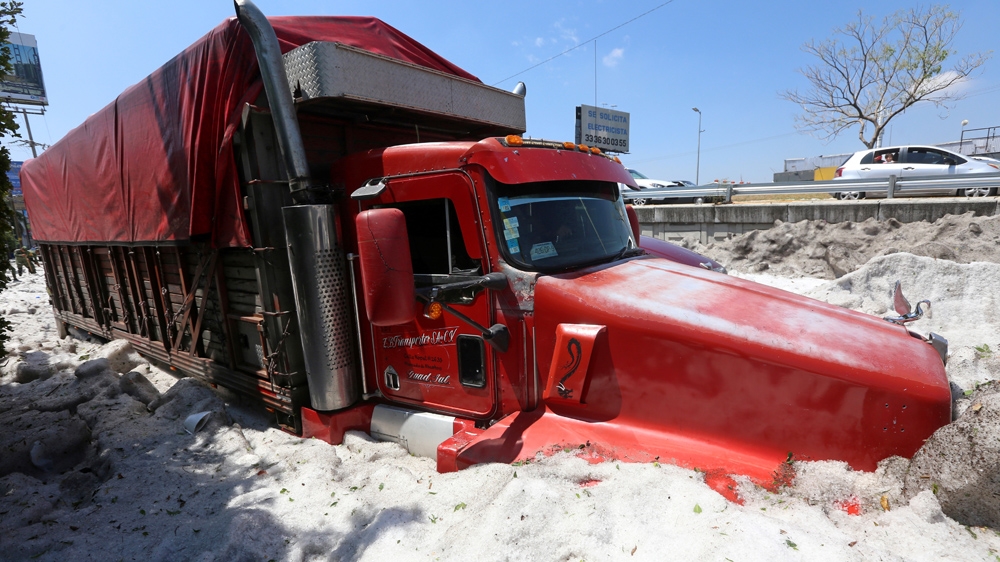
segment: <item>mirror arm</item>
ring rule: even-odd
[[[498,272],[493,272],[473,280],[466,280],[438,285],[428,288],[417,289],[417,293],[424,296],[435,297],[437,292],[466,289],[480,287],[493,290],[497,290],[505,288],[507,284],[506,276],[502,273]]]
[[[432,287],[428,294],[418,293],[416,298],[426,304],[437,302],[442,308],[480,332],[484,340],[501,353],[506,352],[509,346],[509,331],[507,327],[499,323],[495,324],[489,328],[484,327],[447,304],[443,302],[435,300],[439,291],[439,287]]]

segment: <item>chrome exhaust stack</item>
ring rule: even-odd
[[[311,406],[318,411],[339,410],[353,405],[360,396],[354,348],[347,261],[337,236],[338,214],[335,205],[315,204],[305,150],[279,44],[273,27],[251,0],[234,0],[237,18],[250,37],[257,57],[279,147],[286,170],[293,205],[271,210],[267,217],[275,221],[283,219],[286,248]]]
[[[294,105],[286,74],[279,43],[273,28],[262,13],[251,0],[233,0],[238,21],[248,33],[253,44],[259,65],[263,84],[269,103],[279,146],[284,162],[289,182],[289,187],[293,200],[297,204],[311,203],[309,169]]]

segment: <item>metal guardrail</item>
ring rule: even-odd
[[[931,176],[909,177],[898,178],[893,175],[886,179],[872,180],[834,180],[799,182],[785,182],[746,184],[721,184],[711,187],[702,186],[690,188],[645,189],[626,192],[626,199],[635,198],[655,199],[708,197],[721,199],[725,202],[731,202],[734,195],[767,195],[782,194],[860,192],[879,191],[886,192],[888,197],[903,195],[908,191],[915,191],[932,187],[943,187],[954,190],[987,187],[1000,187],[1000,172],[987,174],[966,174],[951,177]],[[894,190],[889,191],[890,185],[894,185]]]

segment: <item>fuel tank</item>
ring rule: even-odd
[[[488,431],[514,445],[517,459],[529,458],[547,444],[596,449],[601,457],[640,461],[660,460],[690,467],[746,475],[762,483],[789,460],[844,460],[857,470],[874,470],[878,461],[893,455],[912,456],[928,437],[951,419],[951,393],[941,358],[931,346],[901,327],[877,318],[734,277],[653,258],[641,258],[568,274],[542,276],[535,286],[536,339],[544,407]]]

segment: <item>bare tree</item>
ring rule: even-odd
[[[925,9],[921,7],[898,11],[886,17],[877,26],[874,18],[859,11],[857,20],[834,31],[834,37],[819,43],[810,40],[802,49],[820,59],[818,64],[799,70],[810,82],[810,89],[804,93],[794,90],[782,92],[780,97],[800,105],[804,113],[795,117],[797,129],[820,133],[822,138],[832,139],[853,126],[858,126],[858,137],[869,149],[877,145],[887,124],[906,109],[919,102],[929,102],[941,107],[963,97],[957,86],[990,59],[991,52],[970,54],[954,62],[952,67],[945,71],[945,63],[957,54],[950,47],[961,26],[960,14],[941,4]]]

